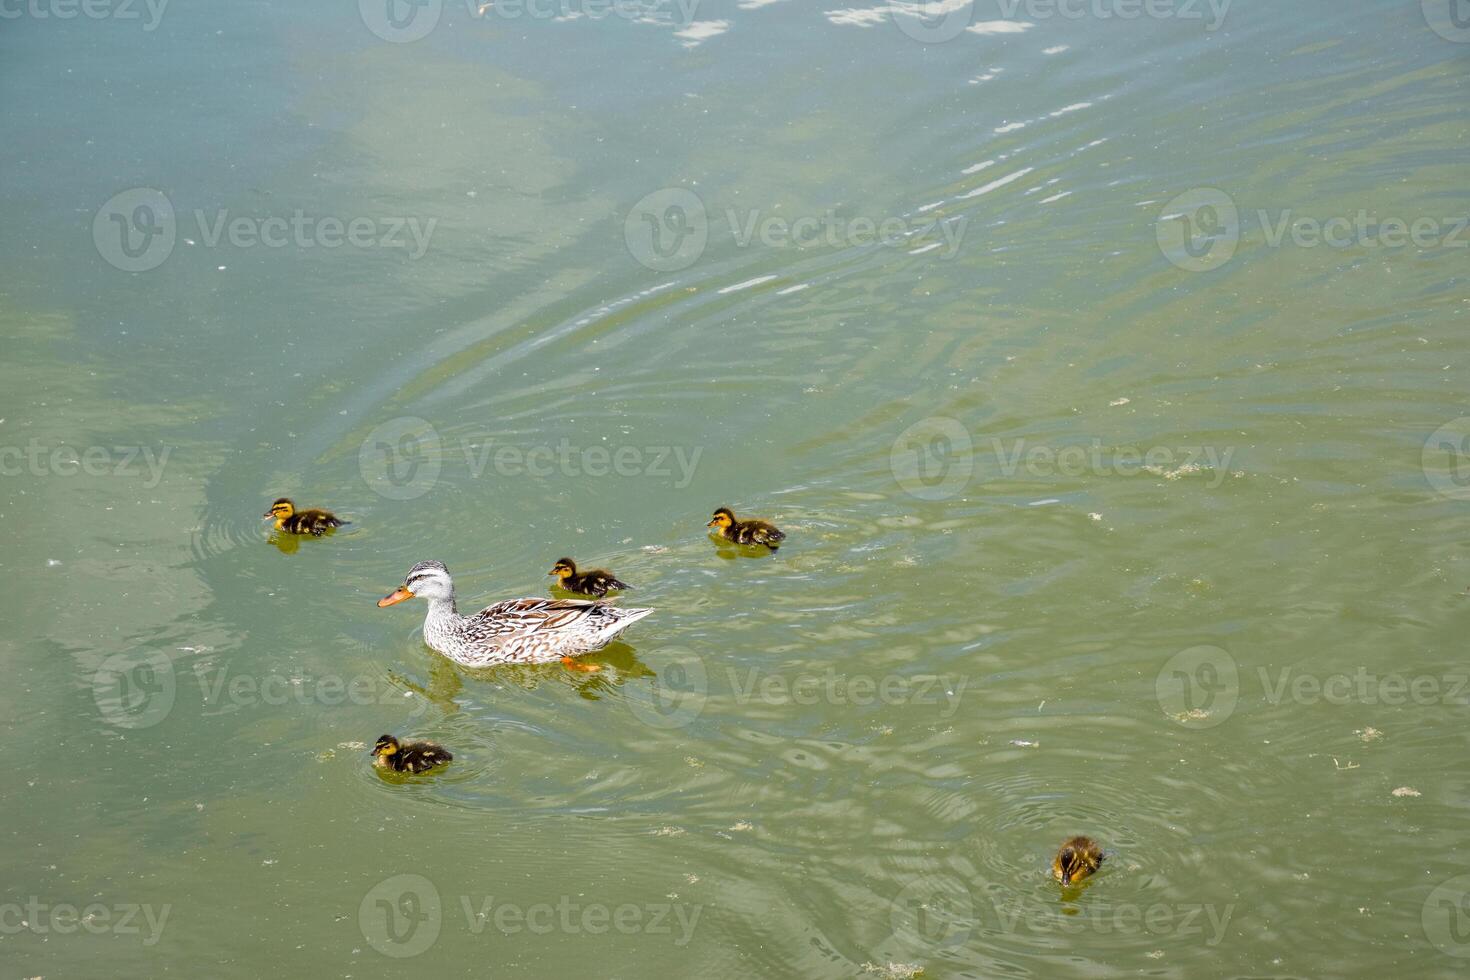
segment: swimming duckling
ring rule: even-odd
[[[424,741],[402,743],[394,736],[385,734],[378,739],[372,751],[374,766],[399,772],[420,773],[452,760],[453,756],[448,750],[432,742]]]
[[[725,540],[744,545],[764,545],[772,551],[777,550],[781,541],[786,537],[785,533],[768,522],[754,519],[739,521],[728,507],[721,507],[715,510],[707,527],[715,528],[718,535]]]
[[[1076,883],[1096,872],[1104,859],[1104,855],[1101,849],[1091,838],[1084,836],[1076,836],[1064,842],[1053,861],[1053,876],[1065,886]]]
[[[274,529],[293,534],[307,534],[319,536],[334,528],[351,523],[337,517],[329,511],[322,509],[310,509],[297,512],[291,499],[282,497],[276,500],[263,518],[274,519]]]
[[[575,562],[570,558],[562,558],[557,560],[553,568],[548,574],[557,577],[559,587],[569,592],[600,597],[605,596],[609,590],[625,590],[632,588],[604,569],[594,569],[586,572],[578,573]]]

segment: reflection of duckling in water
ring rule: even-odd
[[[1104,854],[1100,847],[1090,838],[1085,836],[1077,836],[1064,841],[1053,862],[1053,875],[1064,886],[1075,884],[1096,872],[1104,859]]]
[[[401,743],[395,736],[385,734],[378,739],[372,751],[374,767],[400,772],[421,773],[452,760],[453,756],[448,750],[437,744],[425,741]]]
[[[776,551],[787,535],[770,523],[758,519],[738,520],[728,506],[715,509],[707,527],[714,528],[717,535],[727,541],[744,545],[763,545],[772,551]]]
[[[627,590],[631,587],[614,576],[611,572],[601,569],[579,572],[575,563],[571,558],[560,558],[548,574],[557,577],[559,587],[568,592],[599,597],[603,597],[611,590]]]
[[[283,497],[276,500],[263,518],[274,520],[273,529],[291,534],[309,534],[313,536],[320,536],[337,527],[351,523],[336,517],[331,511],[319,509],[296,510],[293,502],[288,498]]]

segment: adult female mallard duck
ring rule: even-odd
[[[466,667],[482,667],[503,664],[534,664],[561,661],[602,648],[626,628],[654,611],[648,608],[621,609],[600,601],[534,598],[519,598],[496,603],[468,617],[458,613],[453,582],[444,563],[432,560],[416,563],[410,570],[401,587],[377,602],[380,609],[419,596],[429,601],[422,635],[433,650]]]
[[[285,497],[276,499],[267,513],[262,516],[266,519],[273,519],[276,530],[292,534],[309,534],[315,536],[320,536],[337,527],[351,523],[335,516],[332,512],[322,509],[312,509],[297,511],[292,501]]]
[[[571,558],[560,558],[548,574],[557,576],[559,586],[566,591],[573,593],[603,597],[611,590],[627,590],[631,587],[617,578],[610,572],[603,569],[594,569],[584,572],[579,572],[575,563]]]
[[[727,507],[718,507],[706,527],[716,528],[716,533],[725,540],[742,545],[763,545],[774,552],[787,535],[769,522],[754,519],[737,520],[733,512]]]
[[[399,772],[420,773],[452,761],[453,755],[441,745],[429,741],[401,742],[393,735],[385,734],[378,739],[372,751],[374,766]]]
[[[1084,836],[1077,836],[1064,841],[1053,862],[1053,876],[1065,886],[1078,882],[1097,871],[1105,856],[1102,850],[1091,838]]]

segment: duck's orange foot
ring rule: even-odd
[[[581,672],[597,672],[601,670],[601,665],[584,663],[570,656],[565,656],[561,659],[561,663],[566,669]]]

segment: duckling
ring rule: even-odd
[[[385,734],[378,739],[372,751],[374,767],[401,772],[420,773],[452,760],[453,756],[447,749],[435,743],[424,741],[402,743],[394,736]]]
[[[548,574],[557,577],[559,586],[566,591],[574,593],[602,597],[610,590],[627,590],[631,587],[617,578],[610,572],[603,569],[595,569],[585,572],[579,573],[575,563],[571,558],[562,558],[557,560],[553,568]]]
[[[772,551],[777,550],[781,541],[785,538],[786,534],[768,522],[754,519],[739,521],[728,507],[721,507],[715,510],[707,527],[715,528],[718,535],[725,540],[739,544],[764,545]]]
[[[1084,836],[1076,836],[1064,842],[1053,861],[1053,876],[1065,886],[1076,883],[1096,872],[1104,859],[1104,854],[1099,846],[1091,838]]]
[[[297,512],[291,499],[282,497],[276,500],[263,518],[274,519],[274,528],[292,534],[308,534],[319,537],[334,528],[351,523],[337,517],[329,511],[322,509],[310,509]]]

